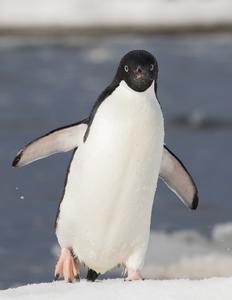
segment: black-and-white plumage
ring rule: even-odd
[[[55,131],[31,143],[20,151],[13,163],[13,166],[22,166],[36,160],[58,152],[65,152],[76,148],[70,167],[63,198],[60,205],[56,230],[58,240],[62,248],[71,248],[80,261],[84,263],[91,269],[91,273],[95,279],[97,273],[103,273],[119,264],[124,264],[128,270],[139,271],[142,267],[147,247],[150,231],[151,211],[159,175],[164,181],[189,208],[196,209],[198,202],[198,196],[197,189],[191,177],[181,162],[164,144],[164,129],[162,112],[156,95],[157,87],[158,67],[156,59],[149,53],[143,50],[136,50],[130,52],[122,58],[115,77],[111,83],[98,98],[88,118],[82,122]]]

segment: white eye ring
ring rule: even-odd
[[[128,72],[129,70],[129,68],[126,64],[124,67],[125,72]]]
[[[154,64],[151,64],[150,67],[150,71],[153,71],[154,69]]]

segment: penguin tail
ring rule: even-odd
[[[98,273],[95,271],[91,269],[88,269],[87,275],[86,279],[89,281],[90,281],[94,282],[100,274],[101,273]]]

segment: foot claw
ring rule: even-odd
[[[79,282],[80,280],[80,275],[78,274],[74,277],[75,279],[75,280]]]
[[[54,280],[55,281],[57,281],[59,279],[60,275],[58,272],[56,275],[55,273]]]
[[[129,282],[141,280],[144,281],[145,279],[141,277],[142,278],[134,279],[128,279],[128,277],[124,279],[125,282]]]

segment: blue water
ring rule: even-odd
[[[0,156],[0,268],[0,289],[25,283],[47,281],[52,279],[55,258],[51,250],[56,241],[53,226],[57,207],[62,193],[65,174],[71,154],[62,154],[40,161],[21,169],[11,169],[11,162],[19,148],[33,139],[55,128],[70,124],[87,116],[98,95],[112,79],[120,58],[123,54],[132,49],[143,48],[155,54],[160,65],[158,93],[164,114],[166,126],[166,143],[182,160],[191,172],[199,188],[200,200],[199,210],[193,212],[185,208],[176,197],[161,182],[157,193],[152,218],[152,229],[171,231],[186,228],[192,228],[208,236],[214,224],[232,221],[231,180],[232,127],[231,123],[232,107],[231,89],[232,67],[232,40],[230,35],[216,35],[218,36],[154,37],[128,36],[115,37],[87,38],[68,40],[57,40],[51,43],[43,41],[35,42],[6,39],[0,39],[0,135],[1,139]]]

